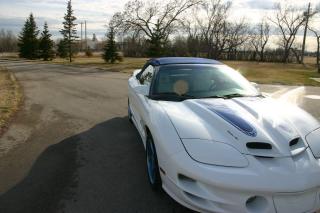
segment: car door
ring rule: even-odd
[[[147,137],[146,136],[144,128],[146,120],[147,118],[148,120],[148,116],[150,109],[150,105],[148,97],[144,95],[134,92],[133,96],[134,96],[131,101],[131,109],[138,129],[142,137],[143,138]],[[142,72],[134,84],[137,85],[144,85],[148,87],[148,91],[150,91],[151,83],[154,76],[155,71],[155,67],[151,65],[148,65]]]

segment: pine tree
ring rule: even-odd
[[[40,49],[40,57],[44,59],[42,60],[49,61],[47,60],[52,60],[54,57],[53,45],[54,45],[53,41],[51,40],[51,36],[53,36],[49,33],[48,26],[47,22],[45,22],[44,27],[44,29],[41,35],[39,47]]]
[[[65,43],[65,40],[61,40],[58,42],[57,49],[57,53],[59,56],[59,57],[63,58],[67,58],[68,56],[68,54]]]
[[[164,45],[165,47],[165,43],[163,40],[161,33],[160,25],[158,24],[156,24],[156,28],[154,29],[155,31],[151,38],[146,41],[149,43],[149,47],[147,53],[149,56],[154,57],[159,57],[165,55],[165,50]]]
[[[23,28],[21,33],[20,33],[18,45],[19,49],[19,56],[22,58],[30,59],[34,59],[38,58],[39,54],[39,48],[38,50],[39,45],[38,36],[39,32],[37,28],[35,20],[33,14],[31,13],[29,17],[26,21]]]
[[[64,17],[63,28],[60,32],[63,35],[65,47],[67,51],[68,57],[70,62],[72,62],[73,54],[73,48],[76,41],[78,37],[77,36],[76,25],[78,24],[75,24],[76,18],[73,14],[72,4],[71,0],[69,0],[68,3],[67,8],[67,12]]]
[[[109,28],[109,32],[107,35],[107,41],[104,48],[104,52],[103,56],[102,56],[104,60],[108,63],[112,63],[112,64],[116,62],[117,61],[122,61],[122,59],[120,55],[118,54],[115,39],[115,35],[114,28],[112,27]]]

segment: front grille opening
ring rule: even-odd
[[[289,145],[290,147],[298,144],[300,139],[301,138],[295,138],[297,139],[293,139],[293,140],[289,142]]]
[[[255,213],[264,212],[269,208],[269,204],[266,198],[261,196],[253,196],[249,198],[248,199],[246,202],[246,207],[248,211],[248,212]]]
[[[274,157],[268,156],[261,156],[255,155],[254,157],[261,159],[274,159]]]
[[[268,143],[258,142],[250,142],[246,144],[247,148],[252,149],[259,149],[270,150],[272,149],[272,145]]]
[[[197,196],[188,192],[184,191],[183,190],[184,195],[190,200],[197,205],[200,206],[209,208],[208,204],[209,204],[207,200]]]
[[[185,182],[194,183],[197,182],[193,179],[186,176],[182,174],[178,174],[178,177],[180,181]]]

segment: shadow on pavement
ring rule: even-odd
[[[148,184],[145,166],[145,156],[143,146],[136,130],[128,121],[127,117],[115,118],[99,124],[87,131],[71,137],[47,148],[36,160],[28,175],[19,183],[4,194],[0,196],[0,213],[29,212],[44,212],[48,213],[53,212],[163,212],[190,212],[172,200],[165,192],[155,193],[151,190]]]

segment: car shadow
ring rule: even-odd
[[[86,131],[68,138],[56,144],[49,147],[37,158],[28,174],[22,181],[0,196],[0,213],[29,212],[35,213],[50,212],[139,212],[191,212],[178,204],[163,191],[157,193],[152,191],[148,183],[145,165],[145,155],[143,146],[139,136],[135,128],[128,121],[128,117],[121,117],[112,119],[99,124]]]

